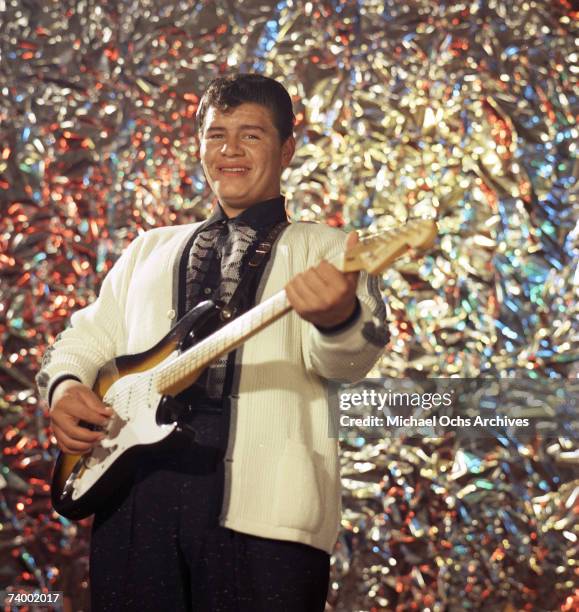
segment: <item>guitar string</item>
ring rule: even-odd
[[[162,382],[165,382],[168,378],[169,384],[173,383],[182,378],[187,372],[200,367],[209,363],[225,350],[227,346],[232,346],[233,341],[239,341],[247,334],[247,330],[256,325],[258,326],[262,324],[264,319],[270,316],[268,310],[275,311],[276,304],[273,304],[271,309],[264,308],[257,312],[252,314],[250,321],[254,325],[248,325],[246,320],[238,319],[228,327],[226,331],[216,338],[208,346],[204,347],[199,352],[199,345],[195,346],[191,356],[193,359],[181,359],[177,364],[171,363],[168,371],[161,373]]]
[[[262,325],[265,320],[277,314],[287,305],[287,298],[284,291],[282,290],[254,309],[241,316],[212,336],[204,340],[190,349],[176,360],[162,366],[156,375],[156,380],[161,386],[173,384],[189,371],[195,368],[191,367],[197,362],[197,368],[207,365],[235,342],[243,340],[244,336],[253,329]]]

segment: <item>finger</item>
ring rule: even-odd
[[[58,406],[60,412],[77,422],[82,420],[91,424],[102,426],[106,425],[110,419],[110,415],[105,415],[82,403],[85,398],[80,398],[79,402],[67,401]]]
[[[51,419],[51,424],[53,428],[57,428],[66,434],[69,438],[85,442],[94,442],[100,440],[104,434],[100,431],[93,431],[85,427],[80,426],[77,422],[75,418],[65,414],[63,415],[57,415]]]
[[[58,385],[54,395],[59,397],[54,403],[52,410],[56,410],[63,406],[68,406],[76,403],[87,406],[95,412],[104,415],[112,415],[111,409],[103,403],[95,393],[87,386],[81,383],[75,382],[67,387],[66,383],[71,381],[65,381],[62,385],[63,394],[58,395],[62,387]]]
[[[97,413],[102,414],[109,416],[113,414],[114,412],[111,407],[102,402],[99,398],[93,391],[88,388],[79,388],[78,391],[84,402],[84,404]]]
[[[346,241],[346,250],[350,249],[351,248],[356,245],[359,241],[359,239],[358,234],[356,230],[352,230],[348,235]]]
[[[326,299],[327,289],[323,283],[320,289],[318,291],[311,286],[317,284],[310,278],[311,274],[305,273],[294,279],[294,287],[300,298],[304,308],[308,312],[313,312],[325,309],[328,304]]]
[[[286,295],[290,304],[295,311],[300,312],[305,308],[305,303],[299,292],[295,289],[295,278],[290,284],[286,285],[285,289]]]
[[[91,443],[81,442],[75,440],[69,436],[59,427],[53,425],[53,430],[59,446],[65,453],[74,453],[83,454],[91,450],[95,445]]]
[[[102,439],[107,435],[100,431],[93,431],[85,427],[69,422],[67,427],[60,427],[68,436],[74,440],[90,443],[94,443]]]
[[[358,273],[345,274],[338,270],[331,264],[327,262],[321,262],[316,269],[317,272],[327,286],[326,297],[330,303],[340,302],[344,300],[348,300],[353,297],[356,293],[358,278]]]
[[[64,447],[63,449],[66,454],[80,455],[84,455],[90,453],[94,447],[90,446],[87,448]]]
[[[335,286],[332,281],[336,280],[340,283],[340,273],[335,269],[336,277],[324,270],[326,268],[321,264],[316,267],[307,270],[301,278],[300,286],[304,287],[325,303],[330,302],[329,298],[332,293]],[[332,268],[334,267],[326,262],[327,267]]]
[[[95,447],[105,435],[100,433],[100,438],[96,440],[84,440],[78,439],[73,435],[71,435],[63,429],[57,425],[55,428],[53,425],[53,430],[66,445],[76,451],[84,452],[88,449],[91,449]],[[96,432],[88,432],[92,434]]]
[[[350,286],[347,275],[338,270],[334,265],[326,261],[322,261],[317,267],[313,269],[325,285],[334,289],[339,293],[347,290]]]
[[[358,234],[356,230],[352,230],[348,235],[346,241],[346,250],[353,248],[359,242],[359,238]],[[354,272],[348,272],[344,274],[348,282],[352,285],[356,285],[358,281],[359,271]]]
[[[359,277],[360,273],[359,271],[354,271],[356,272],[347,272],[343,274],[344,278],[350,287],[354,288],[357,287]]]
[[[288,300],[293,309],[298,313],[304,313],[309,312],[309,305],[307,299],[303,294],[303,291],[301,287],[297,286],[296,279],[295,277],[286,287],[285,289]]]

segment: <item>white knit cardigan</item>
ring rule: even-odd
[[[263,537],[300,542],[331,553],[340,527],[341,499],[337,439],[330,437],[326,379],[353,381],[364,378],[384,347],[367,333],[369,329],[383,330],[385,310],[375,283],[362,273],[358,288],[362,316],[348,328],[334,334],[323,334],[292,311],[248,341],[236,353],[240,373],[234,383],[229,444],[225,461],[225,495],[220,524],[234,530]],[[154,346],[176,322],[179,259],[185,245],[198,224],[153,229],[133,241],[106,276],[97,299],[91,305],[71,315],[71,324],[48,351],[37,380],[41,395],[45,400],[52,384],[63,375],[74,375],[91,388],[102,365],[116,356],[139,353]],[[258,301],[266,299],[283,288],[292,277],[344,248],[345,233],[324,225],[297,222],[289,226],[279,238],[258,289]]]

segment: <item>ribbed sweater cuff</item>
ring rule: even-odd
[[[50,383],[48,389],[47,400],[49,408],[51,408],[52,398],[56,389],[58,385],[66,380],[75,380],[79,382],[83,382],[77,376],[68,374],[63,375],[59,376],[54,379]]]
[[[356,302],[354,310],[350,316],[344,321],[334,326],[325,328],[316,325],[315,327],[324,335],[330,335],[338,333],[344,331],[353,325],[359,318],[362,312],[360,302],[356,296]]]

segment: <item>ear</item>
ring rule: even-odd
[[[289,165],[294,155],[296,146],[295,139],[293,135],[286,139],[282,145],[281,156],[282,167],[285,168]]]
[[[199,160],[201,159],[201,141],[199,132],[196,132],[194,136],[194,140],[196,147],[196,159]]]

